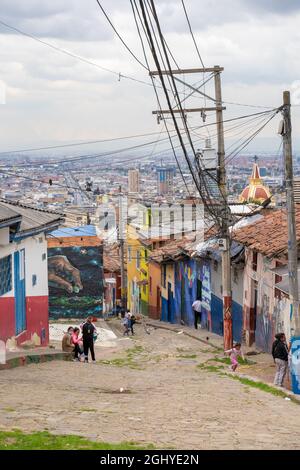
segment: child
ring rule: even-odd
[[[127,335],[128,337],[129,335],[129,319],[127,313],[122,320],[122,324],[124,328],[124,331],[123,336]]]
[[[226,351],[225,350],[225,354],[229,354],[231,362],[231,369],[234,373],[235,372],[238,366],[238,357],[241,356],[244,361],[244,357],[243,353],[241,349],[241,344],[239,343],[235,343],[233,348]]]

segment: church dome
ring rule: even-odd
[[[268,188],[264,185],[263,181],[260,176],[260,171],[256,161],[253,166],[253,170],[250,179],[250,183],[242,192],[239,198],[239,202],[245,203],[248,202],[252,202],[261,204],[271,197],[271,194]]]

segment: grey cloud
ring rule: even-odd
[[[102,14],[99,8],[94,0],[32,0],[1,0],[1,14],[0,19],[13,26],[28,33],[41,37],[58,38],[76,41],[104,41],[112,39],[113,34]],[[13,32],[2,25],[0,29],[0,34],[8,34]]]

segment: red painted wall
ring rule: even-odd
[[[49,342],[49,331],[48,308],[48,296],[34,296],[26,297],[26,330],[17,336],[16,340],[18,345],[27,340],[30,340],[33,333],[37,333],[37,335],[41,337],[42,345],[47,345]],[[0,297],[0,340],[6,341],[13,336],[15,336],[15,316],[14,297]],[[42,330],[45,329],[45,336],[42,340]]]
[[[15,335],[15,316],[14,297],[0,297],[0,340],[6,341],[9,338]]]

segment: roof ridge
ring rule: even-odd
[[[65,214],[60,212],[43,209],[41,209],[34,207],[21,203],[18,201],[9,201],[3,198],[0,198],[0,203],[2,203],[13,206],[14,207],[20,207],[25,209],[29,209],[44,213],[55,214],[63,216],[65,216]]]

